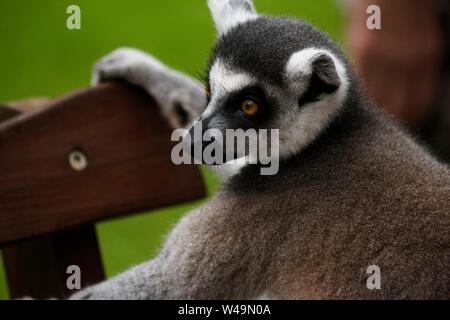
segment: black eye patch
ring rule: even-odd
[[[241,110],[242,103],[246,100],[251,100],[258,104],[260,109],[258,112],[258,116],[262,115],[266,111],[268,103],[267,102],[266,96],[264,92],[261,88],[256,86],[251,86],[253,87],[248,87],[238,91],[230,93],[224,105],[224,110],[227,112],[235,112]]]
[[[220,113],[229,120],[231,125],[235,128],[240,128],[244,129],[251,128],[263,128],[270,117],[272,106],[270,99],[268,99],[263,89],[258,86],[251,86],[234,92],[230,93],[222,106]],[[245,114],[242,110],[242,105],[245,100],[250,100],[254,102],[258,105],[258,110],[256,114],[250,116]]]

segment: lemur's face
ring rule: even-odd
[[[206,75],[207,84],[205,90],[208,102],[201,118],[203,130],[214,128],[224,133],[226,129],[279,129],[280,139],[279,145],[281,158],[298,152],[313,141],[330,122],[344,102],[348,81],[346,71],[340,51],[326,35],[300,20],[262,16],[257,14],[250,0],[209,0],[209,4],[218,32],[218,41],[210,62]]]

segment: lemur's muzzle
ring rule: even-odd
[[[203,163],[203,152],[207,144],[203,140],[203,135],[206,130],[204,126],[198,124],[202,121],[198,121],[190,130],[188,134],[184,139],[184,150],[193,158]]]
[[[226,162],[225,138],[220,133],[220,136],[216,136],[209,134],[212,131],[206,132],[209,128],[208,126],[209,120],[199,120],[190,130],[183,140],[184,147],[184,152],[188,153],[193,158],[199,163],[211,165],[220,165]],[[216,152],[220,152],[220,154],[216,154]]]

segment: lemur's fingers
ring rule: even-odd
[[[198,81],[186,75],[172,69],[165,65],[154,57],[139,50],[130,48],[118,48],[98,61],[94,66],[91,83],[94,85],[105,80],[117,79],[121,79],[140,87],[147,91],[158,103],[164,116],[168,119],[169,123],[174,127],[185,127],[198,117],[206,102],[206,99],[203,87]]]
[[[100,82],[111,79],[121,78],[139,86],[144,86],[145,82],[145,74],[148,70],[149,67],[155,71],[167,69],[161,62],[149,55],[137,49],[129,48],[118,48],[98,61],[94,66],[91,82],[94,85]]]

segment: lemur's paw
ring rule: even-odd
[[[91,84],[94,85],[106,80],[117,79],[122,79],[138,86],[144,87],[145,85],[146,76],[148,73],[149,67],[153,69],[159,70],[165,67],[158,61],[158,60],[147,54],[137,49],[129,48],[119,48],[102,58],[94,65]]]

